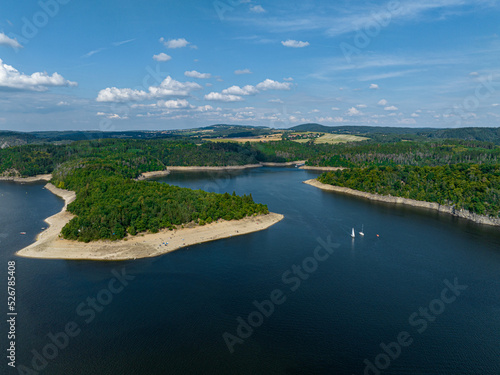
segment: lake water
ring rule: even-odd
[[[431,211],[372,202],[323,191],[302,183],[318,173],[289,168],[261,168],[246,171],[226,173],[174,173],[160,181],[191,188],[222,192],[251,193],[255,201],[268,204],[270,211],[285,214],[284,220],[265,231],[194,246],[155,258],[123,262],[101,262],[23,259],[12,254],[30,243],[45,224],[43,219],[61,210],[63,202],[38,184],[0,183],[0,275],[7,275],[7,261],[15,259],[17,284],[16,359],[17,369],[10,369],[4,355],[1,373],[17,374],[21,365],[31,368],[36,365],[42,374],[343,374],[415,374],[450,375],[467,374],[500,375],[500,231]],[[264,303],[267,317],[258,311],[254,301],[261,303],[272,295],[279,304]],[[1,350],[7,353],[7,326],[4,322],[1,326]],[[2,276],[1,299],[7,312],[6,276]],[[361,229],[364,224],[365,237],[350,238],[351,228]],[[233,338],[231,354],[222,336]],[[129,275],[121,282],[109,283],[117,275]],[[59,348],[52,344],[51,336],[59,338]],[[66,329],[75,337],[59,334]]]

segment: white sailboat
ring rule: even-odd
[[[355,238],[355,232],[353,227],[352,230],[351,237],[354,238]]]
[[[359,232],[360,236],[364,236],[364,225],[362,225],[362,230]]]

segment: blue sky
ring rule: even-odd
[[[205,126],[217,123],[287,127],[308,122],[316,122],[326,125],[356,125],[434,127],[500,126],[500,3],[491,0],[307,1],[280,1],[231,0],[177,1],[155,0],[144,2],[128,0],[87,1],[69,0],[42,0],[25,2],[1,2],[0,11],[0,130],[164,130]]]

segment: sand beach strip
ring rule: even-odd
[[[75,192],[59,189],[51,184],[47,184],[46,188],[66,201],[62,211],[44,220],[49,224],[48,228],[37,236],[36,242],[17,252],[16,255],[23,257],[46,259],[89,260],[113,261],[145,258],[158,256],[181,248],[201,243],[250,233],[266,229],[282,220],[284,216],[276,213],[247,217],[240,220],[226,221],[222,220],[202,226],[195,226],[172,230],[162,230],[156,234],[149,233],[130,236],[125,240],[115,241],[96,241],[85,243],[76,241],[66,240],[60,237],[61,230],[74,216],[66,210],[67,205],[75,199]]]

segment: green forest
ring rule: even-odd
[[[352,168],[357,167],[410,165],[415,166],[436,166],[462,163],[481,164],[495,164],[500,163],[500,147],[492,143],[486,142],[459,140],[439,140],[422,142],[410,141],[403,141],[391,143],[381,143],[372,141],[341,144],[335,145],[333,152],[329,150],[309,159],[307,164],[314,166],[324,166]]]
[[[366,168],[354,168],[323,173],[318,179],[322,183],[349,188],[370,193],[395,196],[423,201],[436,202],[440,204],[453,206],[457,209],[465,209],[477,214],[500,217],[500,165],[457,164],[453,165],[436,166],[432,167],[428,166],[374,166]]]
[[[68,211],[76,215],[62,230],[63,238],[87,242],[102,239],[116,240],[145,231],[155,233],[164,228],[172,229],[180,225],[193,222],[203,226],[219,219],[229,220],[241,219],[247,216],[269,213],[267,206],[254,203],[251,195],[237,196],[233,194],[218,194],[178,187],[153,181],[137,181],[129,178],[133,173],[133,169],[115,162],[88,161],[82,160],[61,165],[54,173],[52,183],[59,187],[75,191],[77,196],[76,200],[68,205]]]
[[[77,198],[68,208],[76,217],[62,230],[65,238],[86,241],[101,239],[118,239],[144,231],[156,231],[192,222],[202,225],[222,218],[229,220],[268,212],[267,206],[254,203],[251,196],[240,197],[229,194],[216,194],[180,188],[154,182],[133,180],[143,172],[163,170],[168,166],[223,166],[306,160],[306,165],[341,167],[348,169],[323,174],[318,178],[322,182],[372,193],[397,196],[451,205],[479,214],[499,216],[500,166],[500,147],[493,142],[459,139],[402,140],[401,136],[379,135],[365,141],[340,144],[327,144],[299,143],[287,140],[254,143],[204,142],[198,138],[132,139],[100,139],[58,143],[36,143],[0,149],[0,175],[19,175],[24,177],[52,173],[55,186],[77,191]]]
[[[299,160],[304,160],[321,152],[328,152],[332,147],[319,147],[286,141],[252,144],[225,143],[209,142],[198,144],[191,140],[138,140],[102,139],[90,141],[79,141],[64,145],[46,144],[33,144],[0,149],[0,174],[14,170],[24,177],[40,174],[52,173],[58,166],[65,162],[86,159],[103,159],[115,161],[134,170],[137,175],[143,172],[150,171],[163,170],[167,166],[223,166],[253,164],[261,162],[283,162]]]
[[[130,169],[133,178],[142,172],[162,170],[169,166],[220,166],[254,164],[261,162],[283,162],[301,160],[306,160],[309,166],[356,167],[407,165],[422,166],[433,166],[462,163],[481,164],[493,164],[500,163],[500,146],[487,142],[460,140],[408,141],[382,142],[372,140],[334,145],[328,144],[299,143],[288,140],[240,144],[228,142],[205,142],[200,144],[189,138],[184,140],[160,140],[106,139],[86,141],[79,141],[61,145],[51,144],[33,144],[0,149],[0,173],[18,173],[24,177],[39,174],[51,173],[60,165],[66,162],[84,159],[93,159],[113,161]]]
[[[75,191],[78,198],[68,206],[68,211],[76,215],[62,230],[63,238],[87,242],[102,239],[116,240],[145,231],[156,232],[164,228],[172,228],[192,222],[202,225],[221,219],[228,220],[241,219],[247,216],[269,213],[266,205],[254,203],[251,195],[219,194],[176,187],[152,181],[134,181],[142,172],[162,170],[168,165],[208,165],[212,166],[239,165],[257,162],[258,151],[231,143],[208,143],[200,145],[187,141],[153,140],[106,140],[80,141],[64,145],[44,144],[17,146],[0,150],[0,174],[6,172],[12,174],[14,170],[22,176],[52,173],[52,183],[57,187]]]

